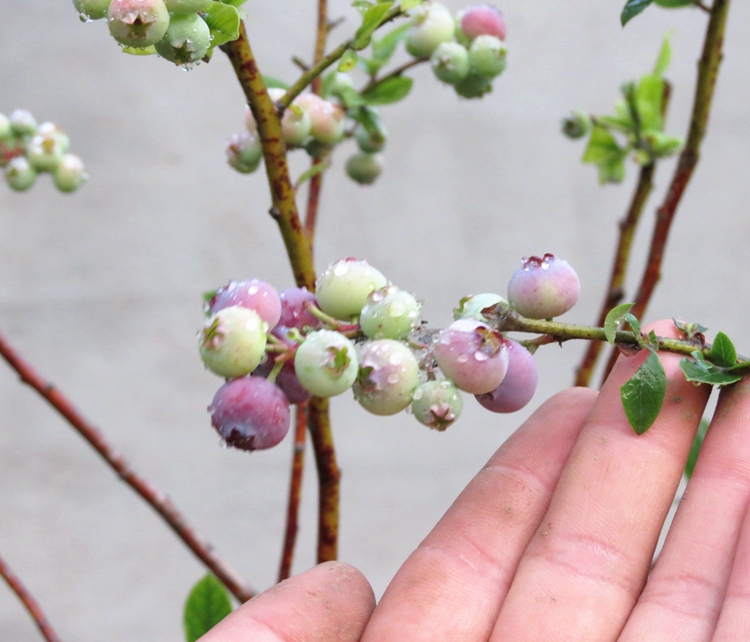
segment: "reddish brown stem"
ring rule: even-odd
[[[697,165],[700,155],[700,146],[705,135],[716,82],[721,61],[725,30],[730,0],[714,0],[706,33],[702,54],[698,64],[698,76],[688,137],[662,205],[658,208],[645,270],[640,283],[634,306],[631,311],[638,319],[643,317],[661,275],[661,267],[670,230],[679,204]],[[614,365],[617,355],[616,350],[611,356],[604,375],[605,379]]]
[[[297,404],[295,415],[295,430],[291,473],[284,542],[279,572],[277,581],[280,582],[290,577],[298,529],[298,519],[303,473],[307,425],[306,424],[306,404]]]
[[[227,588],[242,603],[255,595],[234,572],[214,552],[211,544],[201,539],[198,535],[187,523],[184,517],[163,493],[133,471],[125,460],[107,441],[99,430],[85,419],[68,398],[51,383],[42,378],[9,344],[4,336],[0,333],[0,355],[19,376],[21,380],[35,390],[91,445],[118,476],[149,504],[183,542]]]
[[[37,601],[26,588],[15,573],[9,567],[2,557],[0,557],[0,575],[6,582],[22,603],[31,616],[40,631],[47,642],[60,642],[60,639],[48,621]]]
[[[329,416],[329,400],[313,397],[308,404],[308,426],[315,455],[319,484],[319,522],[317,560],[319,563],[336,559],[338,546],[339,506],[339,485],[341,473],[337,463]]]
[[[620,233],[607,292],[595,325],[603,326],[608,312],[620,302],[625,294],[623,288],[627,265],[633,240],[638,223],[648,197],[653,187],[653,176],[655,169],[655,164],[651,163],[641,168],[637,185],[629,208],[626,215],[619,223]],[[579,386],[588,386],[590,382],[599,355],[603,346],[603,342],[590,342],[582,360],[577,370],[574,385]]]

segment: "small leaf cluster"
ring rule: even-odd
[[[8,117],[0,112],[0,168],[4,168],[4,175],[7,185],[17,191],[26,191],[33,186],[39,173],[50,173],[58,190],[68,193],[77,190],[88,178],[83,163],[79,157],[69,153],[70,141],[66,133],[53,122],[38,124],[34,116],[27,110],[17,109]]]
[[[655,163],[658,159],[671,156],[677,153],[684,144],[681,138],[664,133],[664,115],[670,85],[663,77],[671,58],[671,47],[668,36],[663,42],[656,64],[652,72],[641,77],[640,81],[626,83],[621,87],[622,98],[615,102],[615,115],[589,116],[579,110],[563,121],[563,131],[569,138],[579,138],[589,134],[589,140],[581,161],[598,166],[600,184],[609,182],[620,183],[625,175],[625,160],[631,155],[638,164],[645,166]]]
[[[663,8],[674,9],[688,7],[700,7],[699,0],[627,0],[625,5],[621,13],[621,24],[624,26],[633,18],[645,10],[650,4],[655,4]]]
[[[245,13],[241,7],[247,0],[72,0],[83,22],[106,19],[111,34],[125,53],[133,55],[151,55],[155,54],[183,68],[190,69],[201,61],[209,62],[216,47],[239,38],[240,22]]]

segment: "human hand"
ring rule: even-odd
[[[728,642],[750,639],[750,519],[747,512],[750,489],[750,380],[723,391],[703,449],[658,561],[649,575],[654,550],[677,487],[710,390],[685,382],[675,355],[661,354],[669,381],[663,409],[652,428],[642,436],[633,434],[622,409],[618,391],[646,356],[620,359],[600,394],[588,389],[569,389],[548,400],[494,455],[395,576],[363,632],[374,601],[363,577],[346,565],[324,565],[300,575],[240,608],[204,638],[204,642],[274,641],[286,640],[389,642],[519,640],[526,642],[671,640]],[[657,334],[675,332],[670,321],[657,324]],[[242,617],[252,626],[243,630]]]

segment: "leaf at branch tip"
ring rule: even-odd
[[[604,329],[605,337],[610,344],[614,345],[615,341],[616,332],[626,313],[633,307],[634,303],[626,303],[617,306],[610,311],[605,318]]]
[[[582,162],[598,165],[600,183],[613,182],[620,182],[624,177],[625,169],[624,162],[629,151],[620,147],[612,134],[604,127],[597,125],[592,128],[588,144],[582,158]]]
[[[206,633],[231,612],[232,608],[226,589],[216,577],[209,573],[196,583],[192,589],[185,604],[183,620],[186,642],[194,642]]]
[[[728,368],[734,365],[737,359],[737,355],[736,350],[732,342],[725,333],[719,332],[715,338],[709,356],[710,361],[718,366]]]
[[[671,61],[672,54],[671,41],[672,31],[670,30],[665,36],[657,59],[653,73],[656,76],[661,77],[663,76]]]
[[[377,2],[379,3],[371,7],[364,13],[362,23],[355,34],[352,49],[359,50],[369,46],[371,36],[374,32],[381,24],[386,15],[394,3],[392,2]]]
[[[687,479],[691,478],[702,445],[709,426],[709,421],[704,418],[700,421],[700,425],[693,442],[689,456],[684,469],[685,475]]]
[[[407,23],[400,26],[387,33],[383,38],[379,39],[371,38],[372,50],[373,58],[382,64],[387,63],[395,51],[400,41],[405,39],[411,29],[411,24]]]
[[[411,90],[413,82],[411,78],[404,76],[396,76],[374,86],[361,95],[367,105],[377,105],[394,103],[399,101],[406,97]]]
[[[630,313],[623,314],[624,319],[628,324],[636,336],[641,335],[641,328],[640,323],[634,315]]]
[[[665,371],[656,353],[652,351],[646,360],[638,369],[631,379],[620,388],[621,398],[626,415],[631,426],[638,435],[642,434],[648,430],[654,422],[660,411],[665,397],[667,380]]]
[[[240,17],[238,9],[234,6],[220,2],[212,2],[202,15],[210,30],[212,48],[235,40],[239,37]]]
[[[650,129],[658,131],[661,131],[663,127],[663,120],[661,115],[664,92],[664,81],[661,77],[651,74],[645,74],[640,80],[637,87],[635,96],[636,108],[639,116],[642,129],[646,130]]]
[[[680,361],[680,366],[684,374],[687,381],[697,383],[720,386],[730,385],[742,379],[742,374],[737,372],[731,372],[708,363],[702,359],[702,354],[700,358],[695,361],[685,358]]]
[[[654,0],[627,0],[627,1],[621,13],[621,23],[623,27],[633,18],[649,6]]]
[[[338,69],[339,72],[348,72],[356,66],[358,59],[358,54],[352,49],[347,49],[344,53],[342,57],[339,62]]]

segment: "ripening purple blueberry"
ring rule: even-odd
[[[285,362],[277,374],[274,382],[284,393],[291,404],[298,404],[310,399],[312,395],[300,382],[296,374],[293,357]],[[265,360],[253,371],[252,375],[267,378],[273,369],[280,353],[269,352]],[[278,325],[271,333],[286,344],[291,350],[297,345],[287,337],[288,327]],[[286,355],[290,353],[281,353]]]
[[[411,408],[415,418],[421,423],[435,430],[444,431],[458,419],[462,411],[463,403],[458,389],[449,379],[439,381],[428,381],[420,385],[414,393]]]
[[[542,258],[535,256],[523,259],[522,267],[514,273],[508,286],[508,300],[521,315],[533,319],[546,319],[562,315],[574,306],[580,293],[580,282],[574,269],[565,261],[547,253]]]
[[[538,380],[538,369],[532,354],[518,342],[507,339],[508,357],[508,369],[505,377],[497,388],[487,393],[474,396],[483,407],[493,412],[502,413],[510,413],[519,410],[528,404],[535,392]]]
[[[374,414],[384,416],[395,414],[408,407],[412,400],[414,392],[420,383],[418,363],[411,350],[402,342],[389,339],[381,339],[365,344],[361,351],[359,359],[359,372],[353,388],[355,398],[365,409]]]
[[[498,38],[504,41],[507,31],[507,27],[504,19],[501,13],[495,8],[486,4],[482,4],[466,8],[462,13],[460,23],[461,31],[471,40],[483,35],[490,35]]]
[[[368,295],[374,290],[384,287],[387,283],[385,276],[366,261],[350,257],[330,264],[322,274],[318,277],[316,285],[316,295],[320,309],[327,314],[337,319],[348,320],[358,316],[367,301]]]
[[[290,428],[290,407],[287,399],[279,387],[260,377],[248,376],[232,380],[220,387],[208,409],[211,414],[211,423],[227,445],[240,449],[251,451],[271,448],[282,441]]]
[[[115,40],[123,45],[138,48],[144,48],[157,43],[165,34],[169,26],[170,16],[166,6],[162,0],[112,0],[108,10],[107,19],[110,33]]]
[[[320,321],[309,309],[310,305],[317,306],[317,300],[315,295],[304,287],[299,288],[288,288],[280,293],[281,309],[281,313],[278,325],[290,328],[302,329],[306,326],[316,329],[320,326]]]
[[[508,368],[508,353],[504,336],[483,323],[472,319],[461,319],[454,322],[444,329],[434,346],[434,354],[440,369],[459,389],[475,394],[481,394],[494,390],[502,381]]]
[[[279,322],[281,314],[281,299],[275,288],[263,280],[257,279],[252,279],[245,281],[231,281],[225,286],[219,288],[208,304],[208,311],[212,314],[231,306],[238,306],[256,311],[263,321],[268,324],[268,328],[273,329]]]
[[[311,93],[306,93],[299,96],[295,99],[294,103],[309,114],[311,124],[310,135],[316,140],[323,144],[332,145],[341,141],[345,135],[345,120],[346,114],[342,107]]]

